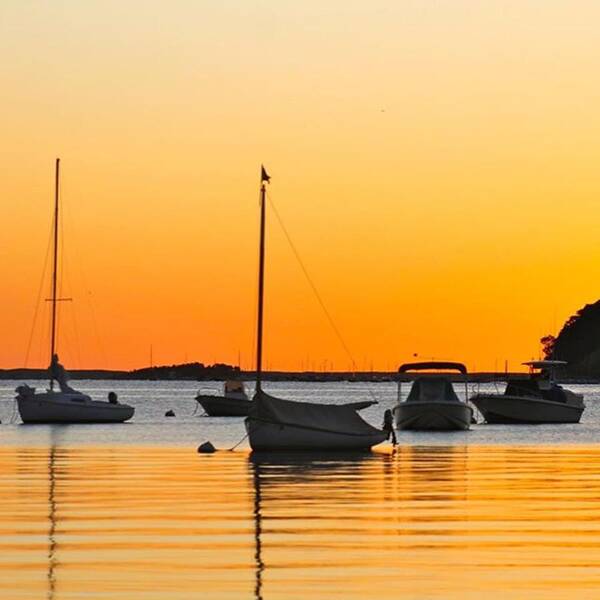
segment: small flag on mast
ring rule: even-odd
[[[264,167],[264,166],[261,165],[261,183],[264,182],[269,183],[270,181],[270,177],[267,173]]]

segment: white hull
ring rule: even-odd
[[[259,451],[336,450],[366,450],[380,443],[384,442],[387,438],[387,433],[379,432],[369,435],[344,433],[325,431],[300,426],[276,424],[258,420],[248,417],[245,422],[251,448],[255,451]]]
[[[578,403],[554,402],[548,400],[535,398],[496,394],[479,394],[470,399],[484,416],[486,422],[492,424],[541,424],[564,423],[578,423],[585,408],[582,397],[573,395]]]
[[[108,402],[92,400],[88,395],[77,393],[48,392],[46,393],[38,393],[26,396],[22,395],[17,396],[18,409],[23,423],[33,424],[38,423],[120,423],[128,420],[134,415],[134,408],[126,404],[112,404]]]

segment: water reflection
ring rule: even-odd
[[[54,600],[55,582],[56,554],[56,525],[57,521],[56,512],[56,475],[55,471],[56,453],[56,447],[53,440],[49,453],[48,467],[49,479],[49,530],[48,537],[49,541],[48,554],[48,589],[47,596],[48,600]]]
[[[249,455],[248,462],[253,484],[254,499],[255,553],[256,569],[255,600],[264,600],[263,578],[267,569],[263,554],[263,536],[266,523],[266,533],[276,533],[277,523],[306,518],[306,514],[297,511],[294,505],[298,504],[305,507],[309,504],[324,504],[323,487],[327,487],[328,482],[338,482],[360,477],[360,466],[363,461],[374,460],[380,462],[385,455],[375,455],[369,452],[343,453],[321,452],[317,453],[301,452],[279,453],[253,452]],[[295,532],[285,529],[293,539],[285,543],[288,547],[294,544]],[[331,497],[331,491],[327,491],[327,496]]]
[[[260,463],[253,463],[254,506],[254,527],[255,549],[256,573],[255,596],[256,600],[263,600],[262,593],[262,576],[265,566],[262,557],[261,535],[262,531],[261,498]]]
[[[401,597],[440,599],[594,597],[600,583],[600,479],[597,474],[600,447],[401,447],[396,454],[324,455],[221,453],[202,457],[189,450],[150,448],[66,448],[58,427],[48,449],[0,448],[0,597],[67,599],[88,595],[109,600],[190,600],[205,596],[216,600],[326,598],[396,600]]]

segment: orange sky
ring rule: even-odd
[[[155,363],[228,361],[251,367],[255,313],[259,166],[264,162],[272,176],[270,192],[311,275],[361,368],[390,369],[414,355],[462,360],[475,370],[515,365],[538,354],[540,335],[553,331],[579,307],[600,297],[600,249],[597,244],[600,180],[596,163],[600,154],[600,46],[597,39],[600,5],[593,1],[387,2],[240,2],[54,2],[45,4],[6,0],[0,5],[0,42],[2,86],[0,184],[2,202],[0,368],[24,364],[51,221],[54,158],[62,157],[65,259],[64,293],[76,300],[63,308],[59,349],[67,368],[147,366],[152,343]],[[269,215],[265,357],[269,368],[296,369],[307,365],[349,369],[349,361],[313,296],[272,214]],[[28,366],[47,365],[46,313],[40,312]]]

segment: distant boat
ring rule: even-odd
[[[263,303],[264,289],[265,229],[266,191],[265,184],[270,179],[264,168],[261,168],[261,201],[258,298],[257,351],[256,388],[249,414],[245,421],[251,448],[256,451],[309,450],[361,450],[368,449],[386,440],[390,436],[388,432],[374,427],[358,416],[356,404],[337,405],[290,401],[277,398],[267,394],[262,389]]]
[[[57,320],[56,315],[57,302],[62,301],[57,296],[57,286],[59,214],[59,187],[60,159],[56,159],[55,176],[55,197],[53,239],[53,267],[51,296],[50,300],[52,308],[51,316],[50,379],[50,388],[44,392],[37,392],[35,388],[23,384],[16,388],[18,409],[23,423],[119,423],[130,419],[134,413],[134,408],[126,404],[118,403],[116,393],[109,394],[109,401],[95,401],[89,396],[73,389],[67,384],[67,373],[60,363],[56,349]],[[59,384],[59,390],[54,389],[55,382]]]
[[[247,416],[251,405],[251,401],[248,396],[242,381],[232,380],[224,382],[223,396],[204,394],[197,394],[196,399],[208,416],[229,416],[234,417]]]
[[[482,393],[472,396],[471,401],[482,414],[486,422],[492,424],[529,424],[578,423],[585,408],[583,396],[563,388],[555,382],[555,371],[558,367],[566,365],[565,361],[541,360],[522,363],[532,369],[531,377],[527,379],[512,379],[508,381],[504,394]],[[535,369],[541,369],[543,374],[533,373]]]
[[[473,416],[473,409],[464,401],[460,400],[453,388],[451,380],[446,376],[436,374],[435,376],[420,377],[416,378],[406,399],[402,400],[402,382],[398,381],[398,402],[392,411],[394,416],[396,428],[402,430],[427,430],[432,431],[469,430]],[[465,398],[468,398],[467,377],[467,370],[464,364],[451,362],[424,362],[403,364],[399,369],[400,374],[412,371],[435,370],[455,370],[463,374],[465,386]]]

